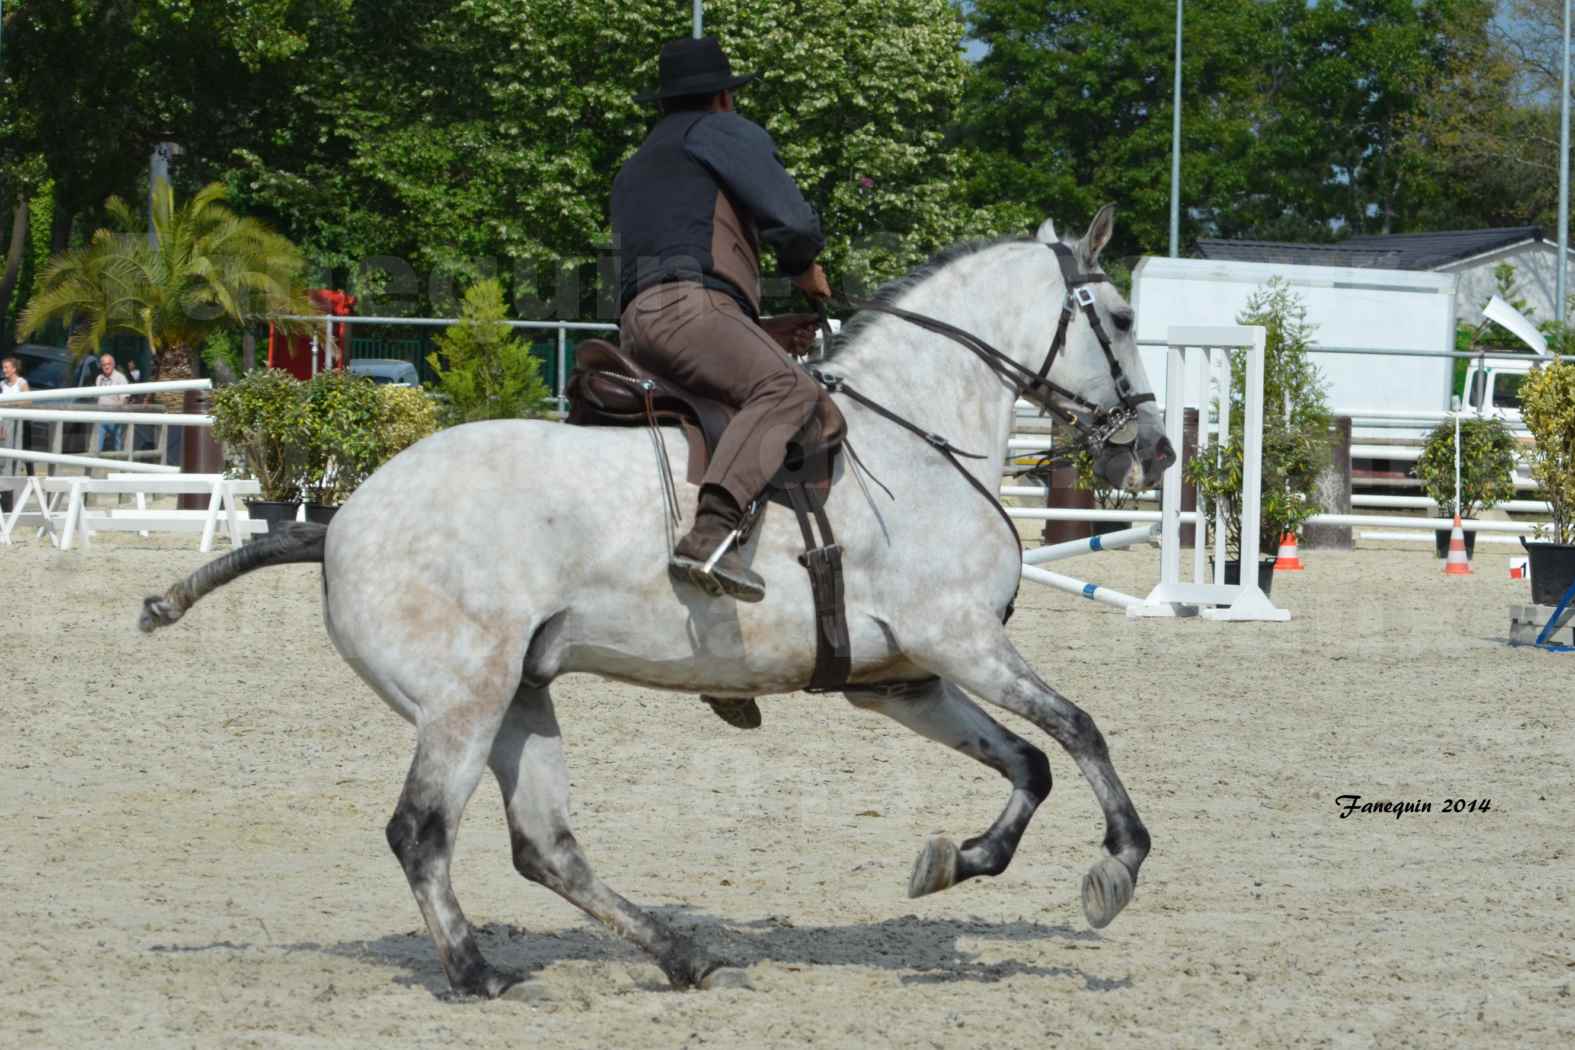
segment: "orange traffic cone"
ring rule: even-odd
[[[1472,573],[1465,547],[1464,536],[1461,519],[1457,512],[1454,517],[1445,569],[1445,575],[1467,575]]]
[[[1305,567],[1299,558],[1296,536],[1293,532],[1287,532],[1282,536],[1274,568],[1276,572],[1297,571],[1303,571]]]

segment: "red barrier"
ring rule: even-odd
[[[270,322],[268,345],[268,367],[287,370],[300,379],[309,379],[314,372],[312,359],[311,342],[314,335],[319,339],[319,354],[323,355],[321,326],[304,334],[290,336],[278,330]],[[351,316],[357,301],[355,297],[336,290],[314,289],[308,293],[313,306],[324,314],[338,317]],[[333,325],[331,360],[319,359],[318,370],[329,368],[342,369],[346,365],[350,326],[342,323]]]

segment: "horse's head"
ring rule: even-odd
[[[1164,433],[1164,423],[1135,344],[1135,313],[1100,269],[1098,257],[1113,233],[1115,205],[1101,209],[1080,241],[1061,241],[1049,219],[1038,229],[1037,239],[1056,250],[1063,278],[1055,294],[1073,311],[1065,332],[1065,345],[1056,356],[1048,378],[1055,385],[1076,395],[1076,400],[1060,399],[1060,406],[1077,415],[1100,478],[1112,485],[1131,492],[1151,488],[1176,460],[1176,452]]]

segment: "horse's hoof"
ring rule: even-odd
[[[700,989],[709,991],[723,989],[752,990],[753,986],[748,977],[746,970],[738,967],[724,966],[716,969],[705,976],[697,985]]]
[[[746,730],[759,729],[763,723],[761,711],[756,700],[752,698],[725,698],[702,695],[701,699],[707,703],[718,717],[733,727]]]
[[[552,1001],[552,996],[538,983],[526,980],[522,980],[504,990],[497,998],[504,1000],[534,1005]]]
[[[1134,894],[1134,881],[1127,867],[1115,857],[1106,856],[1085,875],[1082,884],[1082,903],[1087,920],[1094,929],[1101,929],[1108,925],[1130,902]]]
[[[908,886],[908,897],[916,898],[949,888],[958,881],[959,849],[951,840],[942,836],[936,836],[929,839],[916,861]]]

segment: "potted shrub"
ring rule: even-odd
[[[1279,540],[1288,532],[1295,532],[1319,510],[1315,497],[1319,477],[1330,461],[1332,416],[1327,404],[1324,380],[1307,355],[1315,326],[1307,321],[1305,303],[1278,277],[1250,296],[1237,323],[1262,326],[1266,329],[1264,381],[1264,422],[1262,447],[1258,578],[1260,589],[1269,592]],[[1241,545],[1240,518],[1243,480],[1246,371],[1246,351],[1231,353],[1231,425],[1227,441],[1211,445],[1188,462],[1184,479],[1199,488],[1200,511],[1210,518],[1221,508],[1226,520],[1226,551],[1236,559],[1235,569],[1229,559],[1223,568],[1226,582],[1239,582]]]
[[[378,389],[383,402],[382,422],[379,433],[379,443],[374,470],[403,450],[435,432],[438,428],[438,410],[432,396],[422,389],[413,387],[383,386]]]
[[[303,388],[301,439],[302,454],[301,465],[302,489],[306,500],[308,520],[326,524],[339,504],[377,467],[382,440],[383,399],[373,380],[342,370],[328,370],[315,375]]]
[[[430,395],[418,388],[376,385],[368,379],[337,371],[321,373],[305,386],[302,437],[303,446],[302,471],[309,520],[326,524],[347,497],[389,458],[437,430],[437,410]]]
[[[1575,362],[1563,361],[1534,368],[1520,387],[1523,417],[1536,442],[1530,456],[1531,470],[1552,510],[1551,525],[1538,533],[1538,542],[1524,543],[1531,560],[1533,602],[1554,606],[1575,580]]]
[[[1318,475],[1327,463],[1330,443],[1326,431],[1296,430],[1279,421],[1264,425],[1257,578],[1260,589],[1270,594],[1279,541],[1286,533],[1297,532],[1319,509],[1312,497]],[[1200,510],[1211,521],[1217,510],[1223,510],[1226,526],[1224,583],[1240,582],[1241,534],[1241,505],[1244,469],[1244,443],[1242,433],[1235,428],[1227,445],[1211,445],[1187,463],[1186,482],[1198,486]]]
[[[255,372],[215,392],[212,399],[213,436],[242,463],[246,472],[260,484],[260,500],[247,500],[250,517],[275,522],[293,520],[299,503],[301,456],[300,440],[303,418],[302,384],[286,371],[269,369]]]
[[[1497,418],[1460,420],[1460,472],[1459,511],[1462,518],[1474,518],[1480,510],[1491,508],[1499,502],[1513,498],[1515,461],[1518,444],[1506,425]],[[1439,507],[1445,518],[1455,513],[1455,420],[1446,420],[1432,430],[1412,474],[1421,481],[1424,493]],[[1450,529],[1435,530],[1436,555],[1441,558],[1447,554]],[[1475,530],[1466,530],[1465,537],[1468,556],[1474,554]]]

